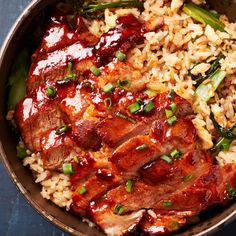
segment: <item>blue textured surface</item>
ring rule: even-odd
[[[2,165],[0,161],[0,236],[65,236],[69,235],[60,230],[55,226],[48,222],[37,213],[26,201],[18,191],[10,179]],[[0,0],[0,46],[14,21],[23,10],[30,1],[28,0]],[[230,236],[236,236],[236,221],[219,232],[214,235],[217,236],[221,236],[225,235]]]

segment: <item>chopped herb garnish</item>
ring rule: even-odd
[[[136,151],[142,151],[148,148],[150,146],[147,144],[143,144],[141,145],[137,147],[136,146]]]
[[[74,64],[70,61],[69,60],[67,67],[67,72],[70,73],[71,73],[73,65]]]
[[[90,70],[94,75],[99,76],[100,74],[100,69],[95,66],[92,66],[90,69]]]
[[[150,101],[150,102],[145,105],[144,104],[143,110],[146,114],[147,113],[151,112],[154,108],[155,106],[154,102]]]
[[[120,88],[122,88],[126,86],[128,89],[130,88],[131,84],[129,80],[125,80],[121,81],[122,80],[117,80],[117,86]]]
[[[105,98],[104,103],[105,107],[108,109],[110,109],[112,105],[112,101],[111,98]]]
[[[115,54],[115,57],[119,59],[118,60],[122,61],[126,59],[126,54],[122,53],[119,49]]]
[[[139,103],[137,102],[135,102],[133,103],[128,106],[128,111],[129,109],[130,113],[135,113],[140,110],[141,107]]]
[[[178,230],[180,226],[178,222],[173,221],[169,223],[167,228],[168,228],[169,231],[174,231]]]
[[[175,103],[172,103],[170,106],[170,107],[172,111],[176,110],[177,106]]]
[[[65,76],[63,80],[66,81],[68,81],[72,79],[73,78],[75,78],[75,74],[71,73],[73,74],[70,74],[66,76]]]
[[[52,86],[51,86],[47,87],[47,89],[45,91],[46,95],[50,98],[54,98],[56,95],[56,89]]]
[[[236,197],[236,189],[232,187],[231,187],[229,183],[227,183],[226,188],[228,194],[232,197]]]
[[[173,116],[169,118],[168,117],[167,122],[169,125],[173,125],[177,120],[176,116]]]
[[[124,212],[124,207],[120,204],[116,204],[113,209],[113,211],[115,214],[122,215]]]
[[[25,158],[27,156],[27,152],[26,148],[19,145],[17,146],[16,147],[17,153],[17,157],[21,159]]]
[[[181,155],[181,152],[179,150],[175,149],[170,153],[171,157],[178,159]]]
[[[167,118],[169,118],[173,116],[174,115],[172,110],[166,109],[165,110],[165,114]]]
[[[89,90],[94,91],[94,86],[91,82],[87,81],[85,82],[84,82],[81,84],[83,88],[87,89],[91,89]]]
[[[128,179],[130,180],[127,180],[125,187],[126,192],[130,193],[132,190],[133,183],[132,180]]]
[[[119,112],[117,112],[116,115],[118,117],[126,120],[133,124],[136,124],[136,121],[133,119]]]
[[[214,29],[219,30],[222,32],[225,32],[225,27],[224,23],[219,20],[216,16],[216,15],[211,12],[207,11],[206,9],[202,8],[197,5],[193,3],[189,3],[184,5],[183,11],[188,15],[194,19],[204,24],[207,24],[214,28]]]
[[[59,135],[65,133],[68,129],[69,128],[65,125],[64,125],[60,127],[56,130],[56,134]]]
[[[85,186],[81,186],[79,190],[79,194],[82,195],[86,193],[87,191],[87,190]]]
[[[108,93],[111,92],[114,88],[114,86],[110,83],[109,83],[105,85],[102,89],[104,93]]]
[[[167,155],[163,155],[159,158],[162,160],[168,163],[169,164],[173,163],[172,162],[172,159],[168,156]]]
[[[171,89],[167,95],[167,97],[171,100],[175,99],[174,98],[175,93],[174,89]]]
[[[164,200],[162,203],[163,206],[166,207],[171,206],[172,205],[172,201],[170,200]]]
[[[63,163],[62,167],[63,173],[69,175],[73,173],[73,168],[71,163]]]
[[[219,125],[215,119],[213,112],[211,112],[210,115],[210,119],[211,119],[215,129],[216,129],[217,133],[222,137],[226,138],[227,139],[236,139],[236,133],[235,133],[230,129],[226,129]]]
[[[148,95],[149,98],[153,97],[157,95],[157,92],[153,90],[149,89],[145,89],[143,92],[143,93]]]
[[[73,159],[76,163],[79,163],[79,158],[76,156],[74,156]]]
[[[187,182],[191,180],[193,176],[191,173],[187,175],[182,178],[183,182]]]

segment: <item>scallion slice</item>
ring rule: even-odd
[[[27,152],[26,148],[19,145],[17,147],[16,145],[17,157],[21,159],[22,159],[26,157],[27,156]]]
[[[169,164],[173,163],[172,162],[172,159],[168,156],[167,155],[163,155],[159,158],[162,160],[168,163]]]
[[[105,85],[102,89],[104,93],[108,93],[111,92],[114,88],[114,86],[110,83],[109,83]]]
[[[90,66],[90,70],[94,75],[99,76],[100,74],[100,69],[95,66],[92,66],[91,68]]]
[[[168,228],[169,231],[174,231],[178,230],[180,226],[178,222],[174,221],[173,221],[169,223],[167,228]]]
[[[169,118],[168,117],[167,122],[169,125],[173,125],[177,120],[176,116],[173,116]]]
[[[129,80],[124,80],[120,81],[122,80],[117,80],[117,86],[120,88],[122,88],[126,86],[128,89],[130,88],[131,84]]]
[[[120,112],[117,112],[116,115],[118,117],[126,120],[133,124],[136,124],[136,121],[133,119],[125,115]]]
[[[64,125],[60,127],[56,130],[56,134],[59,135],[65,133],[68,129],[69,128],[65,125]]]
[[[46,90],[45,89],[45,94],[48,96],[46,97],[53,98],[56,96],[56,89],[52,86],[48,86]]]
[[[166,207],[171,206],[172,205],[172,201],[170,200],[164,200],[162,203],[163,206]]]
[[[168,109],[165,109],[165,114],[167,118],[169,118],[173,116],[173,111]]]
[[[151,98],[157,95],[157,92],[153,90],[149,89],[145,89],[143,92],[143,93],[148,95],[149,98]]]
[[[232,187],[229,183],[227,183],[226,188],[228,194],[232,197],[236,197],[236,189]]]
[[[91,89],[89,90],[94,91],[94,86],[91,82],[87,81],[86,81],[81,84],[83,88],[87,89]]]
[[[105,107],[108,109],[110,109],[112,105],[112,101],[111,98],[105,98],[104,103]]]
[[[70,74],[66,76],[65,76],[63,80],[66,81],[68,81],[72,79],[73,78],[75,78],[75,74],[72,73]]]
[[[117,52],[116,50],[115,57],[119,59],[117,60],[124,61],[126,58],[126,54],[122,53],[119,49]]]
[[[136,146],[136,151],[142,151],[148,148],[150,146],[147,144],[143,144],[141,145],[137,147]]]
[[[62,168],[64,174],[69,175],[73,173],[73,168],[71,163],[63,163]]]
[[[155,105],[154,102],[150,101],[150,102],[143,106],[145,107],[143,109],[145,113],[149,113],[150,112],[154,109]]]
[[[135,113],[140,110],[141,107],[139,103],[137,102],[135,102],[133,103],[128,106],[128,111],[129,109],[130,113],[133,113],[131,114]]]
[[[82,195],[86,193],[87,192],[87,188],[85,186],[81,186],[79,189],[79,194]]]
[[[122,215],[124,212],[124,207],[120,204],[116,204],[113,209],[113,211],[115,214]]]
[[[171,157],[172,157],[177,159],[178,158],[181,156],[181,152],[179,150],[175,149],[170,153]]]
[[[176,110],[177,106],[175,103],[172,103],[170,106],[170,107],[172,111]]]
[[[130,180],[127,180],[125,187],[126,192],[130,193],[132,190],[133,183],[132,180],[128,179]]]
[[[193,176],[191,173],[189,174],[185,176],[184,176],[182,180],[184,181],[182,182],[187,182],[191,180]]]

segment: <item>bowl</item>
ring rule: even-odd
[[[0,82],[0,92],[1,96],[0,105],[0,155],[7,171],[12,180],[27,200],[31,206],[37,210],[44,217],[62,229],[74,235],[90,235],[88,236],[104,235],[102,232],[95,228],[90,228],[87,224],[82,222],[81,218],[70,213],[58,207],[51,202],[42,198],[40,194],[41,186],[35,183],[30,170],[24,167],[19,159],[16,158],[16,150],[17,140],[8,123],[6,120],[7,83],[11,68],[12,62],[17,54],[23,47],[25,43],[25,37],[32,29],[34,20],[43,10],[43,12],[56,2],[56,0],[35,0],[28,6],[16,21],[5,40],[0,51],[0,73],[1,77]],[[206,212],[205,214],[202,214],[201,219],[198,223],[193,224],[186,227],[174,235],[208,235],[215,232],[236,218],[236,202],[235,202],[224,208],[215,208]]]

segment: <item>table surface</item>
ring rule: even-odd
[[[16,236],[14,235],[29,236],[33,235],[40,236],[66,236],[70,235],[62,231],[52,224],[48,222],[41,216],[28,204],[24,198],[21,193],[19,193],[7,174],[1,162],[0,163],[0,235],[3,236]],[[1,45],[9,30],[15,20],[23,10],[30,0],[0,0],[0,45]],[[230,236],[236,235],[236,221],[227,226],[219,232],[214,234],[216,236],[221,236],[225,235]]]

